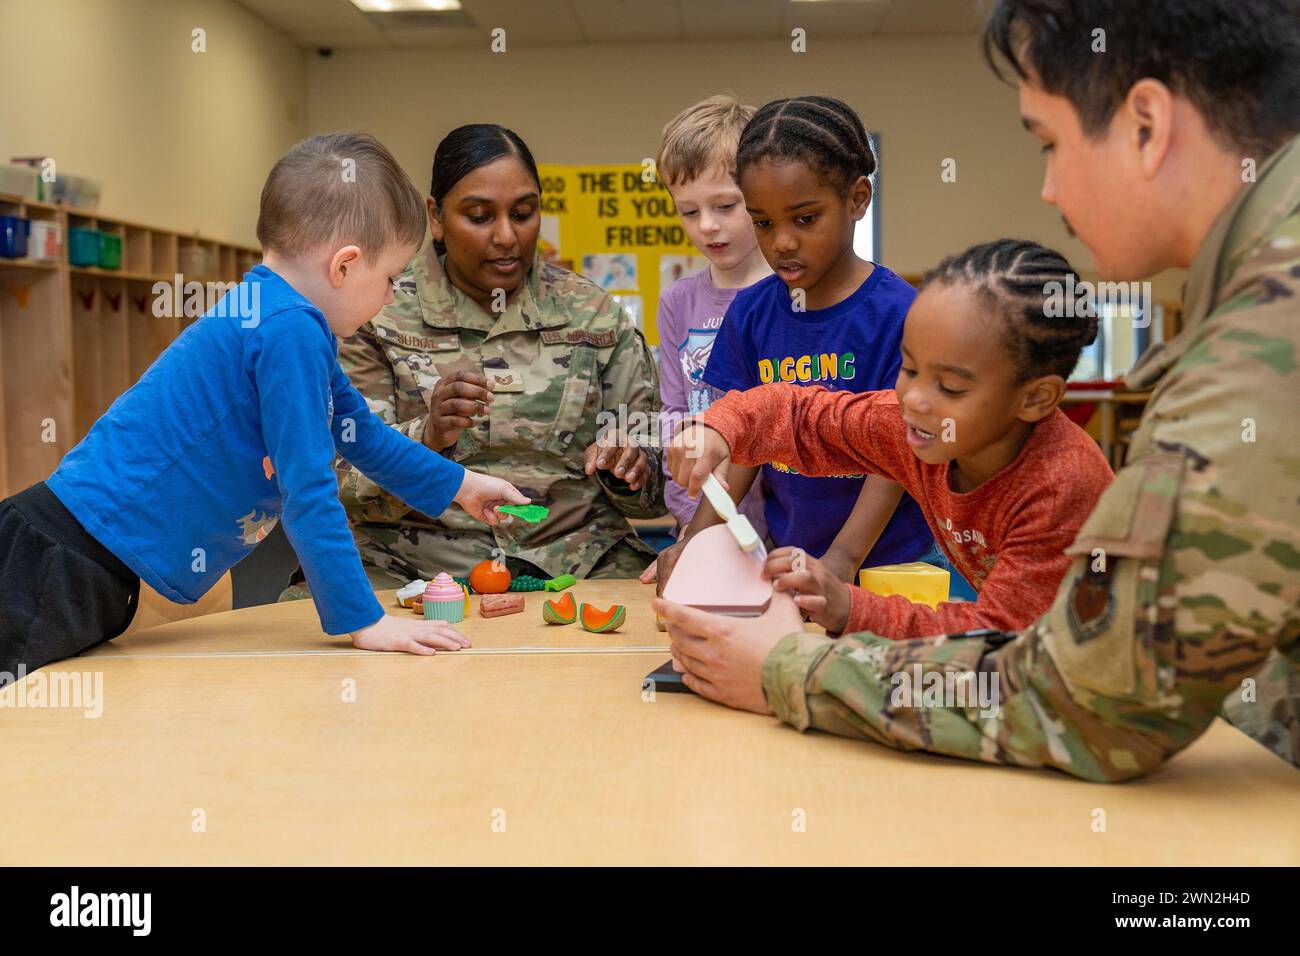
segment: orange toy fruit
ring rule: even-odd
[[[560,598],[545,601],[542,611],[542,615],[546,623],[564,625],[574,623],[577,618],[578,610],[571,592],[566,592]]]
[[[616,631],[624,623],[626,615],[625,605],[615,604],[607,610],[601,611],[590,604],[582,603],[579,608],[579,623],[584,630],[600,633]]]
[[[495,594],[504,593],[509,589],[512,579],[510,573],[503,565],[497,565],[493,560],[485,560],[474,567],[469,574],[469,583],[474,592],[480,594]]]

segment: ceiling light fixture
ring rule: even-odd
[[[367,13],[449,12],[462,10],[461,0],[350,0],[358,10]]]

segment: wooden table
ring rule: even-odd
[[[1118,787],[1083,783],[1056,772],[988,767],[792,729],[768,718],[732,711],[692,696],[663,694],[643,700],[641,677],[666,659],[665,642],[647,606],[651,588],[621,582],[579,582],[575,594],[603,608],[617,600],[630,606],[625,629],[606,636],[541,623],[537,593],[523,616],[465,621],[474,649],[427,658],[355,651],[347,641],[322,636],[310,602],[238,610],[154,627],[28,677],[89,672],[103,675],[102,716],[88,719],[81,710],[0,708],[0,862],[11,864],[448,864],[452,863],[1097,864],[1300,864],[1300,773],[1222,722],[1154,776]],[[1105,810],[1106,832],[1091,829],[1097,808]]]

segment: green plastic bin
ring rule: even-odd
[[[98,266],[104,269],[115,270],[121,268],[122,236],[105,232],[99,232]]]

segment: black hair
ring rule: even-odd
[[[1134,83],[1152,77],[1191,101],[1221,145],[1262,160],[1300,131],[1300,0],[997,0],[984,26],[983,47],[986,60],[999,77],[1006,78],[998,62],[999,55],[1023,81],[1032,72],[1045,92],[1064,96],[1078,111],[1084,131],[1095,138],[1103,133]],[[1104,38],[1106,52],[1093,52],[1095,39]]]
[[[860,118],[852,108],[840,100],[823,96],[803,96],[772,101],[759,108],[741,133],[736,160],[736,181],[740,179],[747,167],[762,161],[800,161],[814,169],[820,179],[831,182],[842,196],[859,177],[871,178],[878,167],[873,146]]]
[[[540,177],[534,157],[526,144],[514,131],[496,124],[467,124],[454,129],[441,140],[436,149],[432,166],[430,194],[440,210],[445,197],[461,179],[475,170],[506,156],[515,156],[519,158],[541,190]],[[441,254],[446,251],[443,243],[435,242],[436,251]]]
[[[1095,341],[1098,325],[1094,310],[1066,308],[1060,317],[1048,316],[1047,302],[1052,293],[1048,286],[1055,282],[1058,295],[1069,283],[1068,277],[1077,273],[1060,253],[1029,240],[1001,239],[970,247],[962,253],[943,259],[934,269],[926,273],[919,288],[923,290],[933,282],[965,285],[977,291],[991,309],[1005,318],[1004,344],[1012,357],[1019,384],[1039,376],[1055,374],[1067,379],[1074,369],[1083,348]]]

